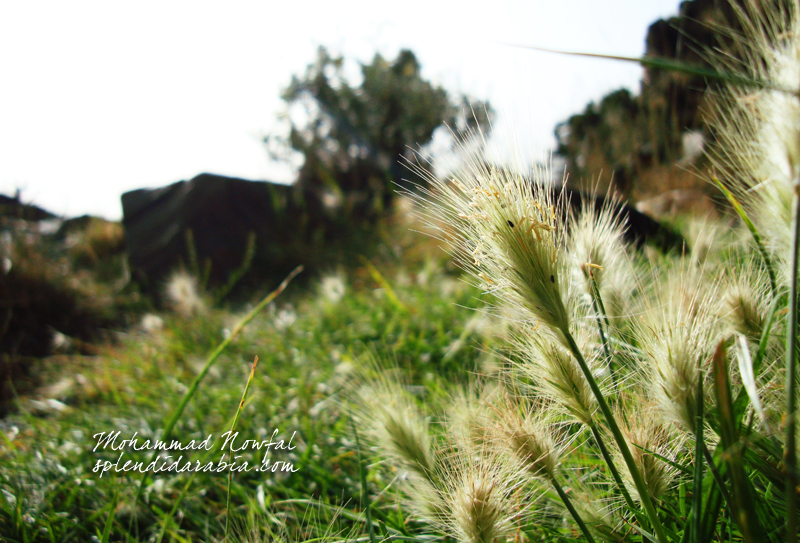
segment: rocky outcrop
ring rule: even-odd
[[[702,156],[687,149],[686,141],[695,140],[713,142],[713,135],[705,125],[705,116],[710,109],[712,94],[706,90],[716,83],[696,74],[650,66],[644,68],[641,93],[636,97],[624,89],[610,93],[598,102],[589,104],[583,113],[575,115],[557,127],[558,154],[564,157],[572,180],[579,182],[593,181],[603,171],[604,177],[600,190],[604,190],[612,178],[616,190],[629,200],[634,201],[650,198],[672,189],[687,189],[703,192],[707,197],[716,194],[716,189],[704,180],[702,173],[706,165]],[[679,16],[656,21],[648,28],[645,57],[673,61],[696,68],[711,69],[711,49],[727,50],[734,56],[738,53],[730,47],[730,35],[741,30],[732,4],[742,3],[746,0],[690,0],[681,3]],[[687,173],[687,169],[700,171],[701,175]],[[759,0],[760,3],[783,0]]]
[[[298,264],[313,258],[313,252],[326,238],[327,216],[322,201],[313,194],[295,187],[208,174],[201,174],[188,181],[181,181],[160,189],[140,189],[122,194],[123,222],[132,276],[151,292],[157,292],[166,276],[176,268],[198,266],[201,270],[208,269],[210,285],[225,283],[233,271],[239,269],[247,257],[249,237],[254,237],[254,253],[250,267],[263,278],[276,277],[286,273]]]

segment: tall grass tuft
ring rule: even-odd
[[[493,500],[518,487],[542,497],[518,519],[518,532],[548,540],[569,540],[579,533],[582,540],[678,542],[737,541],[796,541],[798,524],[797,413],[797,249],[800,238],[800,7],[796,2],[732,4],[744,31],[726,35],[732,48],[719,57],[719,73],[728,73],[715,89],[716,108],[710,119],[719,138],[708,155],[717,170],[715,178],[747,227],[748,237],[734,244],[722,225],[703,224],[693,250],[678,255],[643,254],[624,242],[625,221],[608,207],[571,212],[545,166],[522,171],[498,167],[466,148],[463,164],[445,179],[433,178],[417,199],[421,216],[451,248],[455,260],[511,329],[501,381],[506,390],[457,398],[462,417],[443,417],[427,429],[440,453],[431,487],[438,488],[440,523],[431,526],[464,542],[510,537],[499,519],[511,518],[517,505]],[[516,470],[523,481],[509,485],[505,469]],[[487,473],[502,484],[499,494],[483,480]],[[391,457],[391,440],[375,444]],[[471,531],[459,527],[459,518],[473,523]],[[459,426],[458,439],[447,438],[452,426]],[[430,437],[419,437],[419,446],[429,447]]]

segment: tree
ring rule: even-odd
[[[404,178],[414,183],[425,182],[401,165],[403,158],[409,159],[414,151],[431,141],[434,131],[445,123],[460,137],[467,137],[469,130],[480,126],[486,132],[492,112],[487,103],[470,100],[464,95],[455,103],[443,88],[432,84],[421,77],[419,61],[411,51],[403,49],[393,61],[387,61],[377,53],[370,64],[361,64],[361,85],[353,85],[345,78],[343,57],[332,57],[322,46],[315,62],[309,65],[303,77],[294,77],[281,96],[287,104],[287,113],[299,107],[306,113],[300,121],[288,114],[291,125],[288,139],[283,141],[283,149],[289,148],[303,156],[297,182],[303,187],[329,191],[344,201],[348,214],[367,218],[376,217],[390,205],[398,183]],[[464,114],[470,104],[474,113]]]

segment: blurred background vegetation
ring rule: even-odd
[[[406,209],[395,210],[398,189],[415,191],[427,183],[405,165],[416,159],[432,161],[431,141],[438,130],[450,147],[475,135],[476,129],[490,135],[493,106],[474,97],[455,94],[424,79],[415,53],[402,49],[393,60],[377,55],[368,63],[358,63],[358,73],[346,73],[346,60],[321,47],[316,58],[284,89],[285,117],[289,127],[286,137],[270,136],[264,142],[272,156],[301,165],[294,186],[267,186],[270,208],[254,215],[259,231],[237,226],[242,232],[225,232],[224,244],[235,257],[231,262],[214,261],[213,251],[204,251],[204,231],[222,228],[222,219],[206,217],[199,230],[175,232],[177,241],[165,248],[169,265],[150,278],[137,273],[137,262],[127,257],[125,226],[91,217],[63,220],[12,197],[4,197],[2,209],[3,257],[7,269],[0,277],[4,316],[0,334],[0,406],[12,401],[15,383],[19,393],[32,388],[34,361],[53,354],[57,347],[83,351],[114,336],[110,331],[132,325],[144,312],[169,306],[163,295],[168,276],[163,270],[181,269],[190,273],[215,303],[240,304],[261,296],[298,263],[307,266],[306,277],[338,267],[359,267],[359,258],[396,252],[394,224],[405,224]],[[702,78],[657,68],[645,68],[639,96],[623,89],[612,93],[556,126],[557,154],[565,162],[571,186],[606,192],[610,188],[658,219],[672,220],[683,211],[717,216],[723,211],[716,190],[708,181],[702,150],[713,138],[702,120],[712,90]],[[655,22],[646,35],[647,55],[708,67],[703,49],[719,45],[719,28],[737,31],[730,5],[716,0],[684,1],[680,16]],[[247,215],[238,203],[231,212]]]
[[[348,73],[346,60],[321,47],[312,62],[283,90],[287,135],[266,137],[265,146],[274,157],[300,165],[294,186],[271,185],[266,188],[269,205],[251,216],[257,227],[232,225],[219,240],[235,258],[224,263],[203,245],[207,231],[222,228],[222,219],[200,216],[201,227],[193,230],[185,225],[165,251],[169,258],[158,274],[147,277],[140,273],[130,250],[131,234],[126,225],[91,217],[64,220],[12,197],[5,197],[0,211],[4,273],[0,274],[3,313],[0,331],[0,406],[12,402],[14,382],[21,392],[30,389],[25,379],[35,374],[31,360],[51,355],[71,337],[70,348],[84,351],[114,335],[108,331],[132,325],[144,312],[169,306],[163,295],[169,272],[181,269],[191,274],[214,303],[238,305],[260,297],[297,264],[305,264],[308,278],[328,269],[359,267],[362,258],[396,253],[394,224],[405,224],[407,208],[396,209],[398,189],[415,191],[427,183],[405,164],[416,159],[433,161],[431,142],[438,132],[450,146],[474,136],[477,129],[489,135],[494,112],[491,105],[474,97],[455,94],[424,79],[415,53],[402,49],[393,60],[377,55]],[[714,98],[714,88],[700,76],[646,66],[638,96],[625,89],[612,92],[555,127],[558,157],[564,162],[572,187],[619,194],[658,220],[679,221],[682,213],[718,217],[726,211],[716,188],[707,181],[710,171],[702,152],[715,139],[703,120]],[[710,67],[705,50],[727,47],[726,37],[740,30],[729,1],[693,0],[682,3],[679,16],[653,23],[646,34],[646,55],[704,68]],[[228,211],[245,217],[239,202]]]
[[[82,540],[98,536],[116,488],[112,482],[72,484],[77,466],[88,466],[92,457],[74,433],[79,427],[106,430],[120,420],[153,433],[197,371],[197,361],[230,330],[236,314],[275,286],[284,272],[299,263],[309,266],[303,290],[274,305],[231,350],[222,366],[231,370],[212,376],[206,396],[194,406],[181,431],[188,433],[227,421],[247,374],[240,361],[259,354],[266,369],[256,382],[261,388],[243,432],[285,423],[302,431],[304,477],[276,483],[265,506],[263,484],[251,477],[238,481],[235,500],[240,511],[250,507],[259,487],[258,511],[266,511],[272,501],[318,498],[327,504],[358,503],[360,491],[353,445],[346,436],[347,419],[330,401],[323,416],[319,406],[343,387],[353,361],[384,351],[434,394],[448,381],[463,380],[472,369],[498,363],[491,353],[492,341],[483,335],[485,321],[455,310],[456,306],[477,307],[482,294],[455,281],[459,275],[433,241],[408,230],[422,228],[408,217],[408,201],[396,195],[399,188],[413,190],[426,182],[402,165],[419,151],[425,159],[435,132],[449,126],[454,141],[467,138],[478,128],[489,134],[494,111],[489,103],[452,93],[423,79],[414,53],[404,49],[392,60],[378,55],[360,67],[359,77],[347,77],[344,59],[321,47],[315,60],[284,89],[288,136],[267,138],[265,145],[277,157],[300,163],[297,182],[275,201],[276,210],[294,197],[299,203],[278,229],[281,244],[266,263],[245,253],[249,231],[241,232],[242,257],[215,282],[206,281],[205,259],[188,240],[175,257],[192,276],[187,287],[200,301],[185,307],[169,296],[153,296],[131,274],[123,225],[91,217],[63,220],[13,198],[5,198],[0,209],[0,417],[0,430],[13,437],[0,444],[1,480],[0,534],[19,541]],[[724,215],[718,192],[706,180],[709,168],[701,152],[714,138],[702,120],[714,90],[701,77],[646,67],[638,96],[619,89],[556,126],[558,149],[574,186],[618,193],[658,219],[677,220],[682,213]],[[719,46],[719,26],[736,31],[730,6],[721,0],[693,0],[682,3],[680,17],[655,22],[646,34],[647,55],[709,67],[703,49]],[[150,535],[162,526],[177,540],[189,533],[201,538],[219,535],[219,524],[205,525],[207,512],[224,513],[222,481],[206,477],[186,503],[182,527],[166,514],[181,490],[175,480],[149,490],[148,508],[139,514],[143,532]],[[46,449],[57,465],[35,456],[44,434],[53,436]],[[299,527],[304,513],[284,502],[282,513]],[[324,292],[325,279],[347,297]],[[302,221],[302,244],[292,242]],[[162,293],[169,279],[153,284]],[[221,262],[209,262],[212,270],[224,269]],[[484,350],[463,349],[470,341]],[[133,513],[120,507],[125,522]],[[382,476],[371,471],[371,482]]]

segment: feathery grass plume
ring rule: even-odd
[[[740,333],[757,344],[761,336],[768,315],[771,290],[767,273],[763,266],[751,257],[736,267],[735,273],[728,274],[723,280],[722,291],[721,315],[729,325],[732,331]]]
[[[199,293],[198,285],[196,277],[183,270],[179,270],[172,273],[167,282],[165,288],[165,296],[171,309],[182,316],[189,317],[202,313],[208,308]]]
[[[703,278],[703,270],[699,270],[683,261],[682,269],[664,271],[654,279],[655,295],[650,308],[639,323],[635,332],[644,355],[646,364],[642,374],[643,383],[659,407],[655,410],[668,422],[676,422],[689,432],[694,433],[696,410],[696,394],[698,377],[707,373],[719,330],[716,279]]]
[[[579,422],[591,426],[597,407],[597,402],[585,377],[574,356],[559,343],[545,336],[533,333],[524,329],[516,340],[516,348],[524,357],[520,360],[512,360],[515,367],[538,395],[551,401],[552,408]],[[591,357],[588,362],[596,369],[597,357]]]
[[[467,390],[461,388],[456,391],[447,410],[448,424],[448,429],[455,442],[456,446],[462,449],[479,449],[487,446],[490,436],[489,432],[494,423],[497,409],[496,407],[506,393],[496,381],[484,383],[472,383]]]
[[[426,479],[416,476],[410,476],[403,479],[401,486],[403,491],[402,502],[415,518],[438,530],[446,529],[452,514],[446,497],[447,493],[445,488]],[[437,473],[436,478],[441,477],[441,473]]]
[[[624,315],[629,313],[629,301],[635,285],[633,264],[623,237],[627,226],[620,214],[619,199],[609,192],[605,198],[603,205],[599,210],[591,199],[584,200],[581,213],[570,226],[569,245],[569,252],[574,258],[578,280],[587,296],[594,296],[594,283],[597,287],[607,316],[616,326]]]
[[[469,450],[458,451],[449,461],[447,470],[442,475],[446,505],[448,514],[442,529],[461,543],[493,543],[506,540],[515,530],[515,523],[527,515],[533,499],[524,489],[525,477],[520,465],[507,457],[489,449]]]
[[[529,479],[540,481],[557,493],[563,505],[570,514],[588,543],[594,543],[594,537],[557,477],[562,453],[566,445],[563,441],[564,432],[558,430],[555,425],[549,418],[552,415],[543,409],[537,409],[508,397],[498,407],[498,423],[494,427],[496,435],[495,446],[509,454],[525,473]]]
[[[440,181],[420,167],[415,170],[431,181],[431,189],[421,189],[429,224],[446,223],[440,229],[455,250],[457,262],[474,276],[505,306],[518,309],[527,317],[523,320],[531,325],[542,324],[574,356],[627,463],[633,472],[638,486],[644,487],[610,408],[570,329],[574,292],[574,285],[565,253],[567,215],[563,189],[558,197],[545,184],[549,179],[547,167],[534,166],[532,181],[515,172],[490,165],[481,160],[469,159],[463,172],[454,176],[451,183]],[[646,494],[642,501],[653,529],[660,543],[666,543],[666,537],[656,510]]]
[[[435,472],[435,459],[427,420],[400,384],[384,375],[375,382],[362,386],[358,392],[359,414],[365,425],[364,429],[372,444],[385,454],[395,463],[425,479],[431,479]]]
[[[767,82],[768,86],[757,89],[730,84],[717,89],[717,103],[708,122],[717,134],[717,144],[708,152],[712,162],[723,174],[719,177],[736,194],[773,252],[787,265],[791,236],[793,190],[800,175],[800,99],[797,94],[800,86],[800,8],[796,0],[788,2],[746,3],[732,3],[743,29],[741,34],[732,35],[735,54],[731,56],[718,56],[716,60],[724,68]],[[781,266],[784,281],[788,282],[787,267]],[[744,61],[734,60],[738,54]]]
[[[445,470],[442,465],[441,448],[435,446],[435,440],[430,431],[428,420],[405,387],[397,371],[380,370],[376,362],[371,362],[369,369],[351,383],[348,398],[353,398],[356,408],[354,419],[360,428],[359,432],[376,452],[387,459],[389,465],[396,470],[402,499],[406,508],[421,520],[438,529],[446,525],[449,517],[449,510],[445,500],[446,493],[442,481]]]
[[[500,304],[522,310],[529,321],[543,323],[562,340],[569,327],[568,267],[564,249],[566,238],[565,219],[567,215],[563,193],[555,197],[549,182],[551,177],[549,167],[538,165],[533,167],[530,176],[490,164],[479,156],[467,156],[465,166],[448,181],[438,179],[421,167],[411,165],[417,172],[430,180],[431,189],[422,189],[423,217],[433,229],[438,229],[454,250],[456,262],[477,279],[477,284],[495,295]]]
[[[670,430],[672,426],[663,422],[660,418],[654,415],[650,406],[640,404],[636,409],[630,410],[627,415],[627,423],[623,428],[623,432],[628,443],[635,462],[645,482],[648,493],[652,499],[659,500],[668,490],[676,474],[677,469],[654,454],[659,455],[674,462],[683,446],[683,440],[675,432]],[[640,501],[641,499],[630,475],[629,470],[625,470],[624,474],[627,485],[633,497]],[[625,465],[620,460],[619,465]]]
[[[499,408],[496,441],[516,457],[521,466],[531,477],[554,479],[560,455],[559,449],[553,437],[554,432],[542,411],[534,412],[507,399],[505,405],[501,404]],[[520,414],[521,409],[526,412]]]
[[[688,242],[691,261],[695,266],[702,266],[722,247],[721,236],[723,232],[723,228],[719,221],[713,219],[708,216],[704,216],[699,218],[692,218],[686,219],[688,223],[683,230],[684,235]]]
[[[370,444],[389,460],[390,465],[404,472],[400,475],[406,506],[422,520],[436,527],[446,525],[449,514],[441,481],[442,469],[437,459],[427,420],[398,381],[384,372],[380,377],[357,388],[355,397],[358,408],[357,422],[361,425]]]

